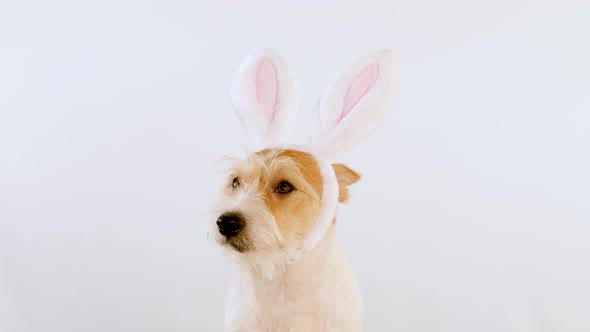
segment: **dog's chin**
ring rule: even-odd
[[[232,237],[228,239],[220,234],[215,229],[215,232],[210,232],[209,238],[215,241],[217,245],[221,247],[225,253],[233,256],[233,254],[243,254],[254,251],[254,247],[250,241],[244,236],[239,235]]]
[[[270,281],[276,274],[284,269],[284,265],[288,260],[285,250],[280,249],[275,245],[264,245],[260,243],[256,246],[245,238],[240,238],[239,236],[228,239],[223,239],[220,244],[226,257],[232,262],[243,268],[245,268],[249,271],[254,271]]]
[[[246,241],[245,240],[240,238],[241,237],[232,237],[232,238],[225,240],[225,242],[224,246],[231,250],[234,250],[239,253],[245,253],[252,250],[252,246]]]

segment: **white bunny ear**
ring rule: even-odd
[[[250,54],[242,64],[235,77],[231,94],[231,101],[254,148],[259,149],[284,144],[289,137],[293,128],[296,114],[295,93],[295,81],[293,73],[284,59],[271,49],[261,49]]]
[[[391,50],[380,50],[365,56],[353,64],[331,83],[319,101],[316,111],[312,136],[312,148],[314,152],[326,159],[332,161],[343,152],[368,137],[384,120],[387,115],[393,110],[398,91],[399,67],[399,57]]]

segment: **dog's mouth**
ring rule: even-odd
[[[225,242],[225,244],[231,247],[236,251],[242,253],[246,252],[250,250],[251,250],[251,246],[245,241],[239,237],[234,237],[227,239]]]

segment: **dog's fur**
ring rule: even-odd
[[[322,177],[316,159],[306,152],[286,149],[266,149],[249,155],[245,160],[233,160],[229,175],[216,209],[216,216],[229,212],[237,212],[244,216],[244,228],[235,236],[228,238],[219,233],[215,220],[211,224],[210,235],[239,266],[239,272],[227,305],[226,331],[254,331],[258,332],[297,331],[362,331],[362,303],[355,279],[334,238],[335,221],[317,245],[309,253],[297,251],[319,212],[322,194]],[[342,164],[333,164],[339,186],[339,202],[345,202],[349,196],[347,187],[360,179],[359,174]],[[290,183],[294,189],[287,194],[277,193],[276,188],[283,181]]]

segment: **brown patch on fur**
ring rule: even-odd
[[[298,167],[301,174],[311,186],[318,197],[321,197],[322,191],[322,186],[323,182],[319,167],[316,161],[313,156],[308,153],[300,151],[294,150],[283,150],[279,155],[282,157],[287,157],[291,159],[296,162]]]
[[[349,191],[348,186],[355,183],[361,179],[361,175],[348,167],[342,164],[332,164],[338,181],[339,187],[339,202],[343,203],[347,202],[349,198]]]
[[[274,216],[278,227],[284,237],[288,240],[301,240],[307,233],[319,213],[322,189],[322,177],[316,161],[311,155],[305,152],[293,150],[286,150],[266,149],[254,154],[264,161],[266,168],[266,176],[261,178],[259,185],[259,190],[264,193],[267,205],[270,211]],[[295,189],[287,194],[276,193],[275,189],[281,181],[288,181]]]

